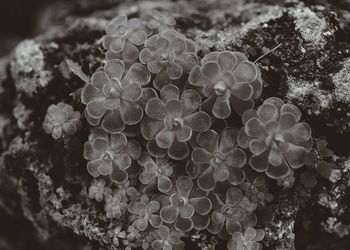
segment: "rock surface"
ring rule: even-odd
[[[74,104],[79,111],[84,108],[75,103],[76,96],[74,92],[85,83],[69,71],[66,63],[67,59],[79,64],[86,75],[90,75],[104,62],[104,55],[101,49],[101,38],[108,20],[120,13],[136,16],[141,16],[154,7],[174,13],[178,29],[201,46],[201,54],[216,50],[236,50],[246,53],[252,62],[273,47],[280,46],[258,62],[265,85],[261,101],[271,96],[277,96],[298,106],[303,111],[303,116],[312,128],[316,141],[327,139],[329,148],[335,153],[324,158],[319,147],[314,147],[319,161],[326,161],[332,168],[331,182],[317,175],[317,186],[309,190],[299,180],[300,172],[295,174],[295,185],[291,188],[284,188],[271,181],[271,191],[275,197],[269,208],[273,219],[265,227],[267,235],[264,240],[265,249],[318,249],[347,249],[350,244],[350,171],[350,1],[281,1],[277,0],[259,1],[230,0],[158,1],[130,1],[124,2],[101,0],[81,17],[68,15],[63,24],[49,27],[41,36],[21,42],[11,54],[0,62],[0,220],[5,222],[0,229],[0,249],[113,249],[107,230],[111,222],[105,216],[100,207],[87,198],[87,190],[90,180],[81,155],[82,144],[87,139],[88,131],[80,131],[78,137],[85,140],[77,140],[69,145],[54,143],[44,132],[41,125],[49,105],[61,101]],[[197,247],[199,241],[186,242],[189,250]],[[262,218],[269,212],[261,210]]]

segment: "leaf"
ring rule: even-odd
[[[72,61],[73,60],[68,59],[64,60],[66,61],[67,65],[71,71],[71,72],[77,76],[86,83],[88,84],[90,81],[90,77],[85,74],[82,70],[79,64]]]

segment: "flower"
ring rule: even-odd
[[[172,27],[176,25],[176,22],[173,16],[172,17],[170,13],[163,13],[157,10],[153,9],[151,12],[151,20],[148,21],[147,26],[148,28],[152,30],[156,30],[159,32],[161,32]]]
[[[198,222],[198,225],[202,227],[202,225],[207,224],[209,216],[206,216],[210,211],[212,207],[211,201],[207,198],[203,192],[197,192],[200,190],[193,189],[193,181],[187,176],[181,176],[176,181],[176,191],[170,195],[169,200],[170,204],[164,207],[160,211],[160,215],[163,222],[168,223],[175,223],[175,228],[182,232],[187,232],[191,230],[194,226],[194,222]]]
[[[93,75],[91,79],[91,83],[85,85],[82,90],[81,97],[82,103],[86,104],[86,118],[91,125],[96,126],[102,121],[101,125],[104,130],[109,133],[119,132],[123,130],[125,125],[133,125],[139,123],[143,115],[143,108],[136,102],[142,98],[143,91],[141,87],[149,83],[151,75],[146,68],[140,64],[134,63],[124,75],[125,67],[124,63],[117,59],[116,59],[105,62],[104,70],[97,70]]]
[[[144,167],[144,171],[140,174],[139,178],[141,183],[146,185],[145,191],[147,194],[147,189],[152,189],[152,186],[156,186],[158,191],[165,193],[169,192],[172,187],[172,182],[169,177],[174,173],[172,168],[168,162],[168,158],[166,157],[158,158],[154,161],[150,155],[145,151],[138,160],[139,164]]]
[[[188,156],[189,150],[187,142],[192,136],[192,131],[201,132],[208,130],[211,124],[211,120],[208,114],[202,111],[196,111],[200,104],[201,98],[199,94],[195,91],[190,89],[183,92],[179,101],[179,91],[177,87],[173,85],[166,85],[160,91],[161,99],[155,98],[149,100],[145,107],[145,111],[148,117],[141,122],[141,131],[145,139],[150,140],[155,139],[157,146],[163,149],[167,149],[167,152],[170,158],[177,160],[181,160]]]
[[[125,62],[132,63],[138,58],[139,52],[138,46],[143,45],[149,33],[146,26],[142,23],[140,19],[134,18],[128,20],[128,17],[125,15],[119,15],[112,20],[106,27],[106,34],[103,38],[103,47],[108,50],[106,53],[108,59],[121,59]]]
[[[268,193],[268,189],[266,181],[264,177],[262,176],[258,176],[252,181],[254,182],[244,182],[238,186],[242,190],[245,197],[249,198],[249,200],[256,204],[261,201],[265,200],[269,200],[271,198],[272,194]]]
[[[256,216],[251,212],[256,208],[248,205],[249,201],[247,197],[244,197],[240,189],[236,187],[232,187],[227,190],[226,195],[225,204],[216,194],[212,198],[213,206],[214,210],[211,216],[211,220],[207,230],[211,233],[216,234],[221,233],[225,226],[226,232],[232,235],[233,232],[239,231],[244,227],[252,225],[255,226],[256,220]]]
[[[179,235],[175,232],[170,230],[167,226],[163,225],[157,230],[156,236],[157,238],[151,243],[151,247],[155,250],[170,250],[174,249],[175,250],[183,250],[185,246],[184,242],[181,241]]]
[[[255,229],[251,227],[250,227],[245,230],[244,235],[240,232],[235,232],[232,234],[232,238],[228,243],[227,248],[230,250],[262,250],[262,245],[257,241],[261,241],[264,238],[265,234],[263,230],[261,229]]]
[[[89,188],[89,197],[90,199],[94,199],[99,202],[101,202],[102,201],[104,197],[104,193],[105,189],[106,181],[102,179],[98,180],[94,179],[91,184]]]
[[[125,170],[132,164],[132,160],[136,160],[136,157],[140,155],[141,147],[130,147],[130,146],[125,135],[121,133],[117,133],[110,135],[98,128],[93,130],[92,131],[88,141],[84,145],[84,158],[89,161],[87,165],[88,172],[94,177],[110,175],[111,180],[119,184],[126,182],[128,178],[128,174]]]
[[[161,226],[162,222],[160,218],[160,216],[155,214],[160,208],[160,203],[157,201],[153,200],[146,204],[145,202],[139,202],[130,207],[129,208],[129,212],[133,214],[137,215],[137,219],[134,221],[134,225],[141,231],[145,231],[148,227],[148,223],[150,223],[152,227],[157,228]]]
[[[54,139],[58,139],[62,137],[64,138],[68,136],[73,135],[80,129],[82,125],[80,119],[80,114],[78,111],[74,111],[71,105],[66,104],[61,102],[56,105],[53,104],[48,107],[47,113],[44,119],[43,128],[47,134],[51,134]]]
[[[107,194],[106,197],[105,201],[106,201],[105,205],[106,217],[109,218],[120,218],[124,215],[127,210],[127,205],[126,201],[122,199],[121,195],[117,192],[112,193],[114,194]]]
[[[253,63],[249,61],[242,53],[238,52],[222,51],[224,52],[213,52],[206,55],[201,62],[202,66],[196,65],[191,72],[188,81],[194,86],[202,87],[204,95],[208,97],[201,106],[201,109],[207,111],[211,111],[216,118],[221,119],[225,119],[229,117],[231,113],[231,108],[235,110],[236,113],[241,114],[246,110],[252,108],[254,104],[253,98],[257,98],[261,95],[262,87],[262,82],[259,68]]]
[[[222,132],[220,136],[213,130],[209,130],[198,135],[196,140],[199,146],[199,147],[193,149],[192,155],[192,159],[195,164],[206,164],[207,168],[201,173],[197,180],[197,184],[202,190],[209,191],[214,190],[217,181],[223,181],[228,180],[231,184],[236,185],[242,183],[245,178],[245,173],[241,168],[246,164],[246,155],[244,151],[238,148],[236,140],[238,131],[233,128],[225,128]]]
[[[257,110],[248,110],[243,114],[242,118],[244,126],[239,133],[238,142],[242,148],[248,147],[253,154],[249,161],[251,167],[258,172],[265,172],[270,178],[279,179],[288,176],[291,168],[296,169],[301,167],[305,164],[308,155],[312,146],[311,130],[308,124],[304,122],[299,122],[301,114],[298,108],[291,104],[284,104],[282,100],[275,97],[266,100]]]
[[[189,73],[194,66],[198,64],[197,47],[194,42],[188,39],[174,30],[172,29],[167,29],[160,33],[149,37],[145,42],[145,48],[140,51],[139,59],[142,64],[146,64],[149,71],[154,74],[157,74],[153,83],[155,88],[159,90],[163,86],[167,84],[172,80],[178,79],[182,76],[183,72]]]

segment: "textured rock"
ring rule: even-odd
[[[174,13],[178,24],[177,28],[200,45],[202,54],[215,50],[237,50],[245,52],[252,61],[281,43],[279,48],[259,61],[265,87],[261,101],[271,96],[278,96],[292,102],[301,109],[312,128],[315,138],[327,138],[335,156],[326,159],[334,170],[333,183],[317,175],[318,185],[312,190],[304,188],[298,180],[299,173],[295,175],[296,181],[292,189],[281,188],[271,181],[274,199],[269,208],[273,216],[272,222],[265,224],[266,238],[264,242],[266,249],[338,249],[347,249],[350,239],[346,235],[350,219],[349,168],[346,161],[350,155],[350,37],[343,34],[350,34],[350,14],[347,1],[341,2],[339,11],[326,1],[320,1],[321,5],[292,1],[282,5],[280,1],[249,1],[237,0],[205,1],[198,0],[172,2],[140,1],[121,3],[114,0],[107,10],[99,9],[98,3],[86,17],[69,16],[63,24],[53,27],[39,37],[21,42],[10,56],[0,62],[0,169],[0,217],[10,217],[9,224],[16,220],[26,221],[28,227],[20,228],[22,224],[13,224],[21,229],[17,232],[22,236],[28,234],[29,242],[39,249],[49,249],[52,245],[73,249],[86,249],[113,248],[107,233],[112,223],[106,219],[103,209],[87,198],[87,188],[90,181],[81,154],[82,143],[87,139],[88,131],[81,131],[72,146],[53,141],[40,128],[49,104],[64,100],[81,112],[82,108],[76,101],[76,94],[71,94],[85,84],[68,70],[65,59],[69,59],[81,65],[83,72],[90,76],[104,61],[100,46],[104,28],[109,19],[121,12],[134,16],[142,16],[150,9],[157,7]],[[7,249],[26,249],[25,244],[3,241],[0,237],[0,244],[14,244]],[[319,148],[314,148],[320,160]],[[262,210],[262,215],[267,215],[268,211]]]

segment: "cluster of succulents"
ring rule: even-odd
[[[103,41],[106,57],[104,65],[96,70],[81,91],[81,102],[84,106],[84,116],[90,129],[90,136],[84,145],[83,156],[87,162],[87,171],[94,178],[89,189],[88,196],[98,202],[103,202],[107,218],[123,218],[123,222],[108,229],[112,244],[118,247],[122,244],[129,248],[158,249],[184,249],[184,242],[180,239],[189,235],[192,230],[204,231],[227,241],[227,248],[233,250],[258,250],[262,248],[260,242],[265,236],[254,212],[258,206],[272,199],[267,187],[264,175],[279,180],[287,177],[293,169],[297,169],[305,165],[312,146],[311,128],[304,122],[300,122],[301,114],[297,107],[274,97],[267,99],[255,110],[254,106],[263,91],[263,83],[259,67],[240,52],[225,51],[209,53],[200,58],[198,53],[200,48],[196,43],[175,30],[175,19],[155,10],[148,18],[129,18],[124,15],[117,16],[108,24]],[[60,103],[49,107],[43,126],[46,132],[55,138],[73,136],[81,126],[80,113],[74,111],[69,104]],[[227,125],[229,119],[242,116],[242,129]]]

